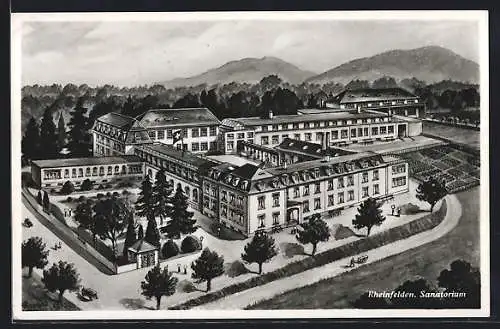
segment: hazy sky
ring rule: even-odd
[[[475,22],[417,21],[280,21],[154,22],[38,22],[24,23],[22,36],[22,84],[74,83],[131,85],[146,84],[195,75],[233,60],[249,57],[275,56],[305,69],[320,73],[352,59],[369,56],[391,49],[409,49],[429,45],[439,45],[450,49],[467,58],[478,62],[478,27]]]

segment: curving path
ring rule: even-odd
[[[225,297],[216,301],[195,307],[192,309],[207,310],[240,310],[252,303],[271,298],[276,295],[281,294],[287,291],[302,287],[305,283],[310,284],[353,270],[344,266],[349,263],[351,257],[349,257],[292,276],[281,279]],[[409,250],[438,239],[452,230],[458,223],[462,213],[462,209],[460,203],[455,195],[449,195],[445,198],[447,203],[447,212],[442,222],[433,229],[386,245],[369,251],[363,254],[368,255],[368,262],[363,266],[393,255]]]

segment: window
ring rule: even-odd
[[[213,126],[211,127],[210,128],[210,136],[216,136],[217,132],[217,127]]]
[[[349,175],[348,177],[347,175],[347,186],[353,186],[354,184],[354,179],[353,175]]]
[[[227,145],[227,150],[231,151],[232,150],[234,149],[234,142],[232,141],[228,141],[226,145]]]
[[[92,176],[97,176],[97,167],[93,167],[92,172]]]
[[[294,133],[294,139],[299,140],[300,140],[300,133],[296,133],[295,135]]]
[[[368,186],[366,186],[362,188],[362,197],[365,198],[369,196]]]
[[[334,204],[334,196],[335,195],[331,194],[329,195],[328,196],[328,206],[333,206]]]
[[[72,178],[76,178],[77,177],[76,170],[77,169],[72,169]]]
[[[338,140],[338,131],[336,130],[337,131],[333,131],[331,132],[332,136],[332,139],[336,140],[337,138]]]
[[[349,191],[348,192],[348,201],[350,201],[354,200],[354,192],[355,191],[351,190]]]
[[[266,209],[265,208],[265,196],[259,196],[258,199],[258,210]]]
[[[389,134],[393,134],[394,132],[394,126],[388,126],[388,132]]]
[[[288,124],[285,123],[281,125],[282,130],[286,130],[288,128]]]
[[[273,135],[272,138],[272,144],[279,144],[279,135]]]
[[[199,137],[200,132],[199,128],[193,128],[192,131],[192,137]]]
[[[273,193],[272,197],[273,199],[273,207],[279,207],[280,205],[280,193]]]
[[[380,193],[379,190],[379,186],[378,184],[374,184],[373,187],[373,193],[374,195],[378,195]]]
[[[230,202],[229,200],[230,205],[235,205],[235,195],[233,193],[229,193],[229,198]]]
[[[112,167],[110,166],[108,166],[107,171],[107,175],[112,175]]]
[[[156,139],[156,131],[149,131],[148,133],[150,138],[152,139]]]
[[[227,206],[223,205],[222,207],[221,205],[221,217],[227,217]]]
[[[283,140],[289,137],[289,135],[287,134],[283,134],[282,137]]]
[[[320,198],[315,198],[314,201],[314,209],[317,210],[321,208],[321,202]]]
[[[356,137],[356,129],[354,128],[355,129],[351,129],[351,137]]]
[[[400,164],[402,165],[398,165],[392,166],[392,173],[394,174],[398,174],[406,172],[406,165],[404,164]]]
[[[372,130],[372,135],[378,135],[378,127],[373,127]]]
[[[344,188],[344,177],[339,177],[338,180],[338,188]]]
[[[319,128],[320,126],[320,122],[314,122],[314,126],[315,128]]]
[[[238,139],[244,139],[245,138],[245,134],[243,133],[238,133],[237,136]]]
[[[217,146],[217,142],[213,141],[215,142],[210,142],[209,146],[210,148],[210,150],[216,150]]]
[[[165,132],[164,130],[161,130],[157,131],[157,138],[160,139],[164,139],[165,137]]]
[[[316,141],[321,141],[322,139],[322,133],[316,133]]]
[[[208,149],[208,144],[207,142],[203,142],[200,144],[201,150],[202,151],[207,151]]]
[[[315,184],[315,194],[321,193],[320,192],[320,183],[318,182],[316,183]]]
[[[343,139],[348,138],[348,130],[346,129],[342,129],[341,132],[341,138]]]
[[[247,132],[247,138],[253,138],[254,137],[254,133],[252,132]]]
[[[268,145],[269,143],[269,137],[267,136],[263,136],[261,139],[261,144],[264,145]]]
[[[309,201],[307,200],[303,202],[303,212],[306,213],[310,211],[309,206]]]
[[[368,181],[368,172],[363,172],[362,175],[362,183],[367,183]]]
[[[308,196],[309,194],[309,185],[305,185],[304,187],[303,196]]]
[[[187,128],[183,128],[181,131],[182,136],[187,138],[188,136],[188,130]]]
[[[305,133],[305,140],[307,141],[311,141],[312,139],[312,134],[310,133]]]
[[[272,214],[273,221],[273,225],[279,225],[279,217],[280,213],[278,212],[276,212]]]
[[[80,168],[78,170],[78,177],[83,177],[83,170],[84,169]]]
[[[90,168],[86,168],[86,177],[92,176],[91,175],[91,173]]]
[[[202,127],[201,129],[200,127],[200,136],[202,137],[206,137],[207,135],[207,129],[206,127]]]
[[[222,196],[221,200],[224,202],[227,202],[227,191],[222,191]]]
[[[305,122],[304,124],[304,128],[307,128],[305,129],[310,128],[310,123],[309,122]]]
[[[189,197],[190,193],[190,189],[189,186],[185,186],[185,187],[184,191],[187,197]]]
[[[263,214],[261,215],[259,215],[258,218],[259,225],[258,228],[264,228],[265,226],[265,215]]]
[[[333,179],[329,179],[331,180],[328,180],[328,190],[333,190],[334,186],[333,188],[334,184],[334,180]]]
[[[294,190],[294,198],[296,198],[300,197],[300,191],[299,187],[295,187]]]
[[[338,192],[338,202],[339,204],[344,203],[344,192],[340,192],[339,194]]]
[[[192,143],[191,150],[194,152],[199,151],[199,143]]]
[[[299,129],[299,123],[293,123],[293,129]]]
[[[378,181],[379,179],[379,170],[377,169],[373,171],[373,179],[371,180],[375,181]]]
[[[387,128],[386,126],[382,126],[381,128],[380,126],[380,134],[386,134],[387,132]]]
[[[364,128],[363,129],[363,134],[364,136],[368,136],[368,128],[366,127]]]
[[[268,130],[268,126],[263,126],[261,127],[263,132],[267,132]]]
[[[406,177],[404,176],[400,177],[394,178],[392,180],[392,187],[396,187],[405,186],[406,184]]]
[[[167,129],[167,138],[173,138],[172,129]]]
[[[238,201],[237,205],[240,207],[244,206],[243,205],[243,198],[242,196],[238,196]]]
[[[69,171],[70,170],[66,169],[64,171],[64,178],[69,178]]]

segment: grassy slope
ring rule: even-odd
[[[471,262],[473,266],[479,266],[479,187],[456,194],[463,207],[463,214],[457,227],[441,239],[419,247],[343,274],[302,288],[290,291],[252,306],[248,309],[315,309],[348,308],[351,302],[368,290],[389,290],[393,289],[404,281],[420,275],[431,281],[435,282],[441,270],[448,267],[451,262],[459,258]]]

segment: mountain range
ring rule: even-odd
[[[292,64],[275,57],[249,58],[233,61],[195,76],[186,78],[177,78],[172,80],[161,82],[167,88],[182,86],[194,86],[202,84],[212,85],[232,82],[247,83],[256,83],[266,76],[276,74],[283,80],[292,84],[299,84],[303,82],[324,84],[330,82],[336,82],[345,84],[354,79],[371,81],[384,76],[390,76],[398,80],[414,77],[428,83],[433,83],[445,80],[450,80],[478,84],[479,80],[479,65],[475,62],[459,55],[448,49],[437,46],[427,46],[408,50],[390,50],[370,57],[358,58],[335,67],[320,74],[304,70]]]

